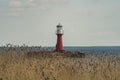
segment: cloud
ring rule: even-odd
[[[32,7],[39,6],[43,5],[41,6],[50,5],[54,5],[65,4],[69,1],[67,0],[25,0],[27,1],[19,0],[10,0],[10,6],[15,7]]]
[[[10,0],[9,3],[9,10],[10,12],[7,13],[11,15],[11,11],[12,9],[12,15],[14,16],[15,14],[15,17],[17,13],[22,12],[27,9],[30,8],[38,8],[40,10],[45,10],[49,9],[53,6],[57,5],[61,5],[65,4],[69,2],[69,0]]]
[[[11,0],[10,5],[18,7],[22,6],[22,2],[19,0]]]
[[[34,0],[35,3],[40,4],[63,4],[69,1],[67,0]]]

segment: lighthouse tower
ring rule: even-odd
[[[64,30],[63,32],[63,28],[61,24],[60,23],[56,26],[57,28],[56,32],[57,38],[56,51],[64,51],[64,49],[62,41],[62,37]]]

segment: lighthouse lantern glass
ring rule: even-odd
[[[64,30],[63,32],[63,29],[61,25],[58,25],[57,28],[56,34],[63,34]]]

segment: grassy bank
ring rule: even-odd
[[[11,51],[4,53],[0,53],[0,80],[120,80],[120,58],[116,56],[112,56],[105,55],[102,57],[96,55],[92,55],[88,58],[70,57],[64,57],[64,55],[62,55],[62,56],[58,54],[56,56],[56,52],[42,52],[36,54],[36,53],[29,54],[25,52],[16,53],[15,51]],[[48,54],[50,53],[51,55]],[[45,55],[43,54],[45,53]],[[41,55],[42,53],[42,57]],[[50,57],[51,56],[53,57]]]

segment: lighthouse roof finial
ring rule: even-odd
[[[58,25],[61,25],[59,21]]]
[[[62,26],[59,22],[57,26],[58,27],[62,27]]]

